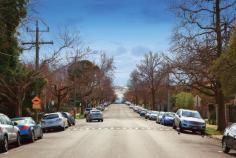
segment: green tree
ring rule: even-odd
[[[5,73],[11,71],[15,69],[19,63],[19,56],[21,52],[21,50],[18,45],[18,41],[17,38],[18,34],[17,29],[22,20],[26,17],[27,11],[27,6],[28,0],[1,0],[0,3],[0,64],[0,74]]]
[[[227,96],[234,96],[236,93],[236,32],[235,30],[233,34],[231,37],[230,43],[228,47],[223,54],[221,54],[220,58],[217,59],[212,67],[213,74],[214,72],[220,80],[221,81],[224,93]]]
[[[191,93],[183,92],[181,92],[177,94],[175,98],[176,98],[175,102],[176,100],[175,104],[178,108],[182,108],[193,109],[194,99]]]

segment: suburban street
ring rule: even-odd
[[[109,106],[107,110],[104,113],[104,122],[96,122],[88,123],[83,119],[78,121],[76,126],[69,127],[65,132],[53,132],[44,134],[44,138],[33,143],[25,144],[18,148],[13,147],[6,153],[0,154],[0,158],[25,158],[30,156],[32,158],[63,158],[67,157],[74,158],[143,158],[149,158],[153,157],[158,158],[204,158],[221,158],[236,157],[236,152],[232,151],[229,155],[222,153],[222,150],[220,146],[220,141],[206,137],[203,137],[199,135],[195,135],[188,133],[178,135],[178,133],[170,127],[167,127],[157,124],[153,121],[146,120],[140,117],[125,105],[121,104],[114,104]]]

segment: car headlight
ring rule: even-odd
[[[188,124],[189,122],[190,121],[183,120],[184,125],[185,124]]]

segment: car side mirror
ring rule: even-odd
[[[16,123],[18,122],[16,122],[11,123],[15,126],[19,125]]]

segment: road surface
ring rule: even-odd
[[[12,148],[6,153],[0,154],[0,158],[28,158],[26,157],[35,158],[225,158],[236,157],[236,152],[231,152],[231,154],[223,154],[220,146],[220,142],[214,139],[188,133],[178,135],[178,133],[170,127],[166,127],[155,123],[155,121],[148,121],[140,117],[125,105],[115,105],[111,105],[104,113],[104,122],[100,122],[86,123],[84,119],[78,121],[77,125],[69,128],[63,132],[58,132],[46,133],[43,139],[32,143],[25,144],[18,148]]]

